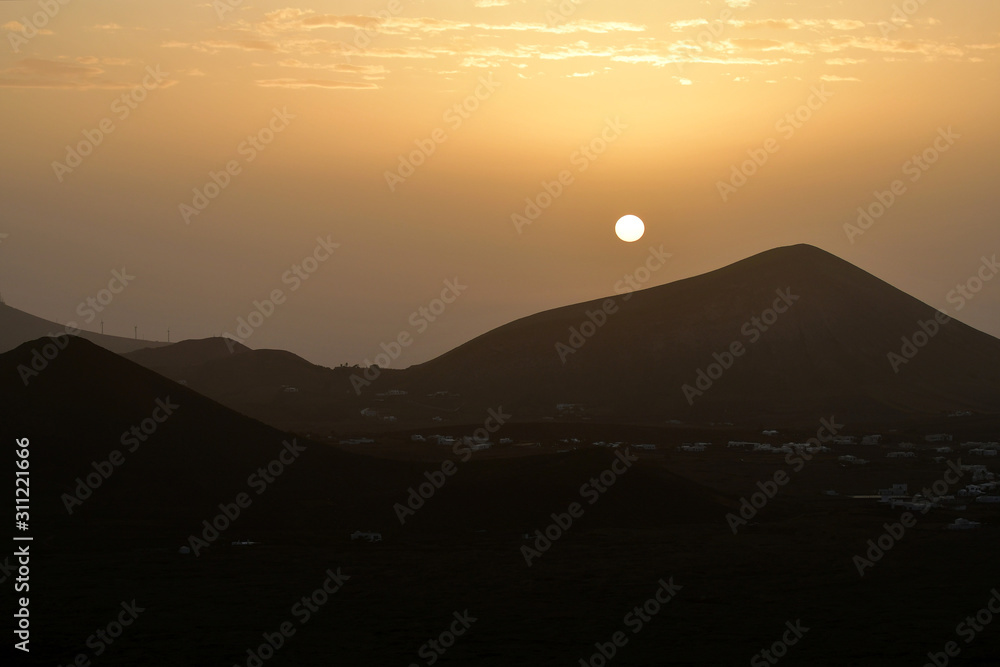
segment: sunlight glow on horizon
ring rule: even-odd
[[[321,363],[353,362],[371,355],[370,340],[390,340],[445,279],[461,278],[470,291],[414,348],[406,363],[417,363],[519,316],[600,296],[639,260],[626,243],[608,254],[608,222],[633,209],[649,221],[670,220],[671,267],[656,278],[668,283],[779,245],[806,241],[852,261],[936,307],[990,248],[1000,196],[994,187],[1000,108],[1000,5],[990,0],[922,5],[908,17],[861,0],[826,5],[765,0],[580,3],[564,16],[556,3],[513,0],[450,2],[349,0],[332,9],[319,1],[243,3],[220,13],[212,3],[188,6],[109,0],[98,5],[69,3],[35,26],[36,3],[0,3],[0,103],[6,123],[0,193],[5,203],[0,283],[11,302],[48,319],[64,322],[112,269],[136,267],[137,283],[108,309],[108,317],[150,332],[161,319],[186,338],[226,331],[326,234],[343,247],[256,335],[251,346],[293,349]],[[949,128],[961,137],[863,236],[850,239],[843,229],[905,173],[903,166]],[[972,301],[961,317],[971,325],[1000,336],[1000,289]],[[516,228],[510,219],[558,189],[528,227]],[[587,152],[614,121],[622,133],[591,159]],[[643,240],[662,244],[664,229],[651,223]]]

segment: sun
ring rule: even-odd
[[[642,220],[636,216],[632,215],[625,215],[617,221],[615,228],[616,235],[623,241],[628,242],[634,242],[638,240],[643,236],[645,228]]]

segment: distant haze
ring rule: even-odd
[[[672,256],[643,286],[662,284],[711,270],[770,248],[799,242],[819,246],[980,330],[1000,337],[1000,279],[989,281],[959,311],[947,296],[999,251],[996,118],[1000,117],[1000,6],[993,0],[927,4],[892,24],[892,3],[676,2],[582,2],[571,16],[549,16],[556,2],[362,2],[244,3],[221,17],[211,5],[111,1],[66,4],[42,27],[30,26],[37,3],[0,2],[0,105],[5,159],[0,163],[0,290],[8,304],[42,318],[119,336],[177,340],[235,333],[238,322],[280,289],[284,299],[245,342],[251,348],[285,348],[323,365],[361,362],[404,333],[412,337],[395,366],[418,364],[517,317],[610,294],[660,246]],[[643,218],[647,234],[633,245],[615,239],[614,222],[627,213]],[[888,210],[852,239],[843,227],[858,220],[858,207],[879,211],[877,192]],[[758,156],[744,185],[720,189],[751,156]],[[518,224],[512,215],[535,217],[526,199],[545,204],[531,224]],[[135,279],[122,289],[110,282],[123,267]],[[592,142],[606,151],[590,160],[580,148]],[[924,168],[907,161],[924,152],[934,160]]]

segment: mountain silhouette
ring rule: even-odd
[[[66,326],[37,317],[6,304],[0,302],[0,352],[6,352],[27,341],[43,337],[59,336],[68,333],[86,339],[116,353],[123,353],[146,348],[152,348],[169,345],[163,342],[140,340],[85,331],[72,331]]]
[[[567,418],[607,423],[808,424],[832,413],[856,423],[936,418],[956,412],[1000,414],[1000,340],[967,326],[834,255],[806,244],[773,249],[705,274],[655,287],[549,310],[503,325],[428,362],[401,370],[380,369],[374,378],[359,368],[317,366],[287,351],[250,349],[219,337],[130,352],[127,357],[238,411],[282,429],[320,433],[420,426],[444,419],[453,424],[475,423],[485,406],[504,406],[519,421]]]
[[[556,404],[580,404],[591,417],[605,419],[755,422],[761,420],[812,420],[832,412],[853,419],[891,419],[961,410],[995,413],[1000,410],[1000,340],[942,315],[933,308],[830,253],[806,244],[770,250],[710,273],[640,291],[551,310],[516,321],[485,334],[429,362],[408,369],[396,379],[400,388],[418,393],[444,389],[482,400],[503,398],[513,411],[552,412]],[[910,360],[904,354],[904,338],[925,343]],[[616,311],[600,315],[606,302]],[[742,354],[729,359],[735,343]]]

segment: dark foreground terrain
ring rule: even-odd
[[[862,579],[851,564],[851,556],[892,517],[888,512],[845,511],[804,514],[733,536],[722,525],[679,526],[638,530],[580,530],[557,543],[528,569],[518,552],[520,540],[483,536],[363,545],[331,540],[325,535],[298,535],[300,543],[221,548],[197,558],[179,556],[172,548],[117,544],[104,549],[42,554],[35,567],[33,658],[40,664],[69,664],[77,653],[87,653],[95,664],[190,665],[258,664],[247,655],[287,621],[296,631],[266,664],[309,665],[392,665],[431,664],[421,647],[450,628],[454,612],[469,612],[476,620],[436,664],[449,665],[577,665],[620,630],[629,638],[611,663],[621,665],[747,665],[755,654],[781,639],[787,620],[809,629],[781,662],[793,665],[921,665],[950,640],[962,643],[957,665],[996,665],[1000,639],[997,626],[988,626],[967,646],[954,630],[959,621],[985,607],[997,582],[997,529],[955,535],[933,527],[915,531]],[[87,644],[87,637],[116,618],[122,601],[134,601],[145,610],[99,658]],[[681,589],[637,634],[637,621],[625,626],[624,616],[654,596],[663,578]],[[324,583],[329,569],[351,577],[303,624],[305,613],[292,608]]]
[[[978,415],[886,431],[879,445],[833,445],[797,470],[780,454],[728,447],[728,441],[803,442],[818,426],[772,437],[720,427],[663,427],[511,422],[492,435],[498,446],[469,455],[462,448],[414,443],[408,433],[378,436],[370,443],[319,443],[253,421],[108,351],[76,338],[24,387],[17,371],[45,341],[34,341],[0,356],[4,438],[28,438],[31,464],[30,656],[14,651],[18,664],[67,665],[675,665],[923,665],[938,653],[938,665],[997,665],[1000,654],[1000,619],[985,609],[1000,581],[997,507],[970,501],[965,509],[936,509],[883,536],[907,512],[863,497],[895,483],[909,483],[911,493],[942,478],[950,463],[983,463],[957,441],[996,441],[997,423]],[[774,495],[734,533],[727,518],[762,487]],[[132,450],[123,436],[155,414],[158,400],[176,407]],[[955,434],[954,452],[942,455],[921,437],[948,427]],[[5,613],[12,619],[15,557],[3,561]],[[887,550],[860,574],[855,559],[881,538]],[[421,486],[428,496],[399,522],[400,509]],[[944,530],[957,516],[982,523],[975,531]],[[351,541],[356,530],[381,532],[382,542]],[[589,444],[616,436],[632,444],[613,449]],[[101,480],[91,475],[116,453],[119,461]],[[681,452],[679,444],[711,441],[706,452]],[[844,434],[873,433],[873,426],[843,425]],[[226,519],[242,492],[247,498],[237,517]],[[841,462],[842,455],[865,457],[867,466]],[[913,451],[913,458],[889,459],[893,451]],[[96,483],[89,494],[77,488],[89,478]],[[551,532],[551,545],[538,540],[536,531]],[[948,641],[958,655],[943,663]],[[979,629],[958,625],[971,615]],[[788,483],[769,487],[780,471]]]

